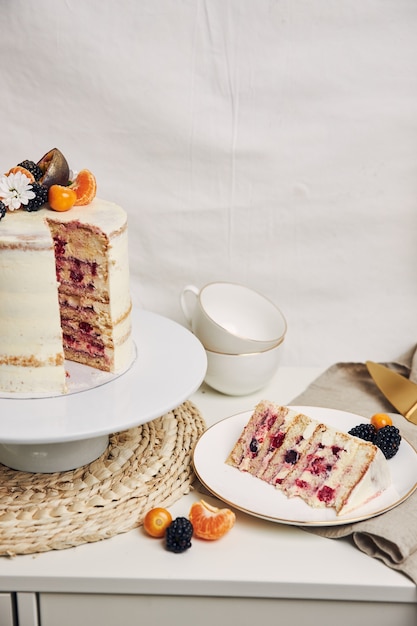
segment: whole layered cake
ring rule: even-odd
[[[390,486],[391,482],[390,474],[386,459],[380,449],[370,442],[340,431],[294,410],[268,401],[260,401],[226,459],[226,463],[271,484],[289,497],[298,496],[314,508],[333,508],[338,516],[350,512],[374,498]]]
[[[68,389],[66,359],[109,372],[117,373],[127,369],[132,362],[134,353],[131,332],[131,305],[129,275],[127,215],[119,205],[96,198],[96,177],[87,169],[76,174],[71,173],[65,158],[59,150],[53,149],[37,162],[26,160],[9,170],[0,180],[0,392],[31,394],[66,393]]]

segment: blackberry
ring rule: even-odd
[[[291,449],[286,452],[285,457],[285,462],[293,465],[296,464],[299,458],[299,454],[296,450],[292,449]]]
[[[166,530],[165,536],[166,544],[166,549],[175,553],[181,553],[191,547],[191,538],[193,534],[193,527],[190,521],[184,517],[178,517],[172,521]]]
[[[34,162],[30,160],[25,160],[18,164],[18,166],[22,167],[28,170],[34,177],[36,181],[41,180],[39,179],[43,176],[43,172],[41,168]]]
[[[401,436],[398,428],[394,426],[389,425],[382,428],[378,430],[377,434],[374,440],[374,444],[380,448],[386,458],[389,459],[393,457],[398,451],[400,444],[401,440]]]
[[[373,443],[377,432],[376,428],[370,423],[364,423],[356,426],[349,430],[348,434],[355,436],[363,440],[368,441]]]
[[[31,183],[32,190],[35,194],[35,198],[29,200],[28,204],[24,207],[26,211],[31,212],[39,210],[47,201],[48,197],[48,189],[44,186],[38,183]]]
[[[4,217],[7,211],[7,209],[5,205],[1,200],[0,203],[0,221]]]

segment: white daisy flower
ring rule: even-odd
[[[11,211],[18,209],[23,205],[27,205],[29,201],[35,197],[35,194],[32,190],[31,180],[22,172],[18,171],[18,172],[2,176],[0,179],[0,198],[6,207]]]

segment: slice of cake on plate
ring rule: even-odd
[[[299,496],[313,508],[331,507],[340,516],[362,505],[387,489],[391,482],[387,461],[381,451],[372,443],[363,441],[286,407],[280,406],[268,401],[261,401],[256,407],[225,462],[264,481],[279,489],[289,497]]]

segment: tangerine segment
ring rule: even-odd
[[[33,174],[28,170],[25,168],[21,166],[16,166],[12,168],[5,174],[7,176],[11,174],[15,174],[19,172],[20,172],[26,176],[31,182],[35,182],[35,178]]]
[[[220,538],[226,534],[234,525],[236,517],[232,510],[225,508],[221,509],[210,505],[203,500],[192,504],[189,514],[189,519],[193,526],[194,530],[194,535],[199,538],[209,540],[215,540]]]
[[[147,512],[144,518],[143,523],[145,531],[152,537],[160,538],[164,536],[167,528],[172,522],[172,517],[169,511],[162,507],[155,507]]]
[[[87,205],[94,199],[97,189],[96,179],[92,172],[86,169],[82,169],[77,175],[74,181],[71,183],[70,188],[74,190],[77,196],[77,199],[75,203],[76,206]]]

